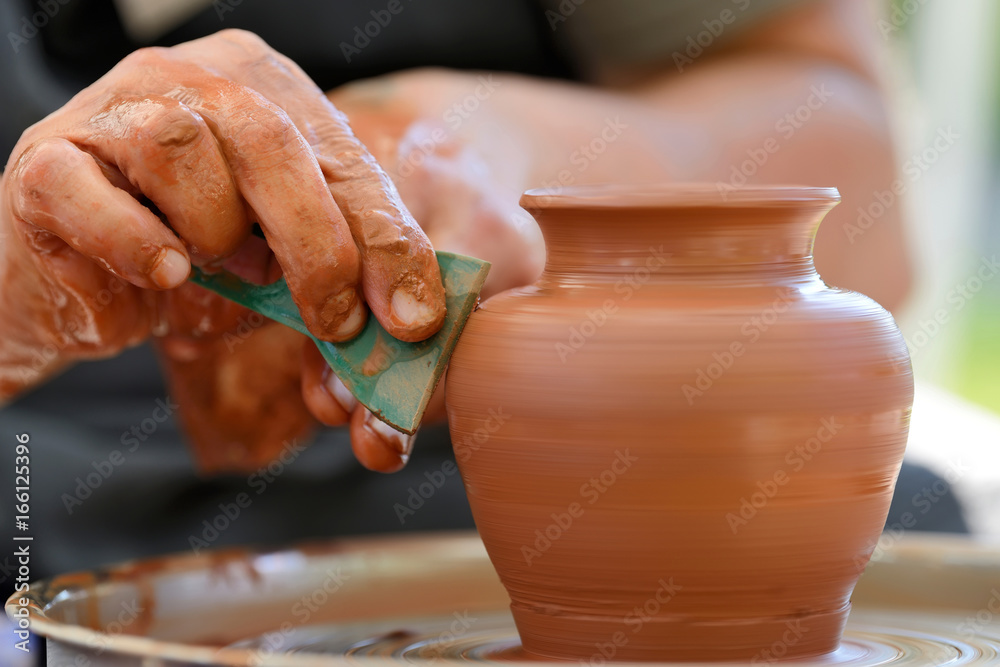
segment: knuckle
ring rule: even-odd
[[[273,51],[270,47],[260,36],[253,32],[241,29],[234,28],[230,28],[219,31],[216,35],[223,40],[237,45],[245,49],[254,53],[263,53]]]
[[[308,146],[286,114],[278,108],[272,113],[246,113],[233,130],[234,147],[240,160],[255,162],[256,167],[266,166],[260,159],[273,156],[278,162],[282,162],[303,151],[308,150]]]
[[[281,55],[269,49],[263,52],[254,52],[249,59],[242,64],[243,71],[250,80],[259,82],[265,87],[277,86],[282,87],[286,85],[289,79],[294,78],[294,74],[288,63],[283,61]]]
[[[66,141],[59,138],[45,138],[25,150],[18,159],[13,171],[19,191],[13,202],[16,215],[25,215],[45,205],[53,191],[59,188],[65,177],[70,171],[80,166],[76,154],[66,150]]]
[[[179,105],[163,107],[161,111],[146,121],[146,125],[143,129],[147,131],[157,146],[168,150],[185,149],[197,143],[202,134],[202,124],[193,112]]]
[[[328,179],[334,182],[365,181],[372,179],[377,172],[377,168],[371,155],[353,142],[336,139],[326,142],[324,153],[328,154],[327,160],[329,172]]]
[[[156,65],[162,64],[166,57],[166,51],[168,50],[163,47],[145,47],[136,50],[129,54],[121,61],[120,65],[129,68],[145,68]]]
[[[368,211],[352,210],[353,214],[364,215],[367,219],[366,224],[360,229],[356,235],[355,241],[371,259],[378,257],[388,260],[389,263],[397,262],[400,256],[414,256],[420,251],[419,244],[407,236],[400,227],[395,217],[384,211]],[[392,269],[401,271],[405,268],[401,265]]]
[[[126,143],[135,151],[146,158],[176,159],[198,145],[200,140],[209,130],[201,116],[181,103],[171,98],[156,95],[146,96],[128,96],[115,99],[100,113],[91,118],[88,133],[93,130],[107,140]],[[89,146],[89,137],[82,140]]]

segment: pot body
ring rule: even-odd
[[[724,203],[707,190],[581,190],[553,197],[528,193],[521,203],[538,218],[546,239],[549,265],[537,285],[495,296],[471,316],[450,365],[446,394],[452,440],[479,532],[506,589],[523,644],[529,654],[601,664],[606,660],[774,660],[822,654],[836,649],[850,606],[850,596],[882,530],[905,446],[913,388],[907,348],[890,315],[868,297],[824,285],[813,267],[810,248],[820,219],[838,199],[835,189],[750,189]]]

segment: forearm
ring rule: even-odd
[[[874,192],[890,190],[897,174],[882,95],[874,81],[835,61],[801,57],[743,54],[735,58],[720,58],[682,76],[665,74],[641,86],[619,91],[505,75],[481,75],[425,70],[404,73],[377,84],[367,83],[333,95],[352,118],[384,113],[395,116],[397,127],[419,123],[427,126],[425,139],[403,147],[393,159],[403,166],[420,160],[428,150],[448,150],[453,141],[482,154],[494,177],[514,196],[527,187],[559,187],[607,182],[627,183],[693,181],[716,183],[720,192],[749,185],[791,183],[838,186],[845,201],[823,224],[816,251],[819,268],[830,283],[866,292],[891,309],[898,306],[909,284],[909,267],[904,250],[900,206],[893,207],[860,236],[850,232],[857,223],[857,207],[866,207]],[[379,110],[378,99],[404,100],[409,109]],[[378,94],[376,86],[395,87],[391,94]]]
[[[684,131],[678,117],[632,96],[610,92],[594,87],[497,73],[469,74],[445,70],[421,69],[350,85],[329,93],[332,100],[348,114],[355,129],[398,178],[406,178],[411,168],[432,152],[448,152],[459,146],[473,150],[490,164],[490,177],[517,192],[557,178],[562,170],[572,172],[565,180],[582,183],[629,179],[630,175],[648,172],[647,180],[662,180],[679,176],[669,154],[644,144],[652,135],[670,145],[680,141]],[[397,154],[378,153],[381,134],[396,135],[400,140]],[[616,166],[624,163],[629,172],[616,174]],[[408,133],[413,135],[409,141],[402,137]],[[396,151],[396,142],[386,142]]]

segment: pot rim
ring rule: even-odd
[[[522,193],[519,204],[526,209],[650,208],[658,209],[708,207],[771,208],[816,203],[831,207],[842,200],[837,187],[819,187],[796,185],[758,185],[732,188],[726,184],[698,183],[667,183],[634,185],[607,183],[603,184],[530,189]]]

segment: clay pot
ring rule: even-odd
[[[836,649],[850,608],[850,596],[883,528],[906,440],[914,385],[906,345],[889,313],[865,296],[824,285],[810,257],[819,220],[840,200],[835,188],[747,188],[721,195],[712,186],[633,189],[606,187],[527,192],[520,201],[541,225],[547,247],[547,267],[536,285],[492,297],[471,317],[451,362],[446,391],[452,440],[479,531],[507,592],[525,650],[533,656],[579,660],[599,666],[605,660],[773,660],[819,655]]]

